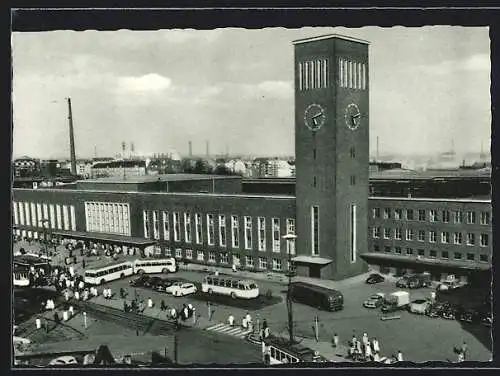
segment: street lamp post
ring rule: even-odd
[[[289,233],[282,237],[287,241],[288,267],[288,272],[287,270],[288,277],[287,300],[288,322],[289,339],[290,343],[294,343],[293,326],[293,320],[292,299],[291,286],[293,273],[292,272],[291,247],[293,243],[297,237],[295,234]]]
[[[47,231],[48,229],[46,225],[49,221],[47,218],[43,218],[45,219],[41,219],[40,222],[42,225],[44,236],[44,241],[45,255],[48,256],[47,241]]]

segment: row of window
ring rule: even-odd
[[[411,241],[415,240],[422,242],[427,240],[431,243],[437,243],[437,232],[432,230],[427,232],[423,230],[406,229],[405,234],[405,241]],[[403,240],[402,235],[403,232],[401,228],[397,228],[393,229],[389,228],[383,228],[383,235],[380,227],[372,227],[372,237],[376,239],[381,238],[382,234],[384,239],[388,239]],[[466,244],[472,246],[476,245],[476,233],[466,233]],[[460,245],[463,243],[463,236],[462,232],[453,232],[453,244]],[[489,234],[480,234],[479,239],[480,246],[485,247],[489,246]],[[451,232],[441,232],[441,243],[446,244],[451,243]]]
[[[318,59],[316,60],[305,61],[299,63],[299,88],[301,91],[304,90],[319,89],[328,87],[328,59]]]
[[[340,87],[347,88],[365,90],[367,82],[367,68],[365,63],[361,63],[341,58],[338,61],[338,65],[339,83]]]
[[[128,236],[131,234],[130,225],[130,209],[128,203],[102,202],[85,202],[86,230],[90,232],[96,232],[113,233]]]
[[[422,257],[437,258],[437,250],[429,250],[427,256],[424,249],[418,249],[415,255]],[[396,247],[384,246],[384,252],[389,253],[393,253],[401,255],[404,253],[401,247]],[[464,258],[464,254],[460,252],[453,252],[453,260],[463,260]],[[476,261],[476,253],[467,253],[464,260],[470,261]],[[440,251],[440,257],[443,259],[450,260],[450,255],[449,251]],[[486,254],[479,254],[479,262],[488,262],[490,257]],[[414,248],[406,248],[405,255],[414,255]],[[380,246],[375,243],[374,248],[374,252],[380,252]]]
[[[152,211],[152,218],[153,228],[150,232],[150,212],[144,209],[143,214],[144,237],[159,240],[163,234],[163,240],[181,242],[182,233],[184,243],[202,244],[206,235],[206,243],[210,246],[216,246],[216,226],[218,237],[218,246],[227,248],[227,222],[229,222],[230,230],[230,247],[235,248],[240,248],[240,217],[236,215],[227,216],[223,214],[216,215],[211,213],[206,214],[196,213],[192,214],[187,212],[183,213],[178,212]],[[250,250],[254,248],[253,232],[254,220],[251,216],[243,216],[243,226],[244,234],[243,245],[244,249]],[[257,231],[257,250],[266,252],[266,217],[256,217]],[[280,218],[271,218],[272,244],[272,252],[281,252],[281,233]],[[295,218],[286,218],[286,234],[295,233]],[[295,254],[294,242],[287,242],[287,252]],[[162,220],[160,225],[160,212]],[[171,231],[173,236],[171,239]]]
[[[183,250],[179,248],[175,249],[175,253],[169,248],[165,248],[165,257],[173,257],[180,259],[196,260],[201,262],[208,261],[210,263],[217,263],[217,255],[219,259],[218,263],[223,264],[230,264],[229,263],[240,266],[253,267],[257,266],[257,268],[266,270],[270,267],[274,270],[282,270],[282,260],[278,258],[269,259],[264,257],[259,257],[255,258],[249,254],[243,257],[244,265],[242,265],[242,261],[239,254],[232,254],[230,259],[230,254],[227,252],[223,252],[217,253],[212,251],[208,252],[208,257],[206,261],[205,259],[207,252],[202,250],[194,251],[190,249]],[[289,268],[288,260],[285,267]],[[257,265],[255,265],[255,261],[257,261]]]
[[[447,210],[438,211],[433,209],[429,210],[420,209],[416,210],[410,209],[402,210],[404,209],[399,209],[383,208],[383,219],[410,220],[427,221],[427,219],[431,222],[436,222],[440,221],[444,223],[450,223],[452,215],[453,217],[453,223],[458,224],[463,223],[464,219],[464,212],[460,211],[455,211],[451,212]],[[491,216],[490,212],[480,212],[479,221],[480,225],[491,225]],[[465,211],[465,219],[467,224],[476,224],[476,211]],[[372,208],[372,216],[374,219],[381,218],[381,208]]]
[[[73,205],[65,205],[28,202],[19,202],[13,201],[13,207],[14,225],[22,225],[40,228],[47,228],[63,230],[71,230],[76,231],[75,209]]]

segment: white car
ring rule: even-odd
[[[186,283],[184,282],[174,282],[173,284],[165,288],[165,292],[169,294],[173,294],[173,291],[177,289],[182,285]]]
[[[52,360],[52,361],[48,364],[52,366],[57,365],[78,365],[78,362],[75,357],[71,356],[62,356]]]
[[[441,283],[440,283],[437,288],[440,291],[452,290],[457,288],[461,286],[460,285],[457,281],[445,281]]]
[[[421,314],[425,314],[430,307],[430,302],[427,300],[423,299],[419,299],[410,303],[409,307],[409,311],[412,313]]]
[[[196,293],[197,289],[195,285],[191,283],[182,283],[182,284],[175,286],[172,290],[172,295],[177,297]],[[171,285],[169,288],[172,287]]]
[[[385,295],[384,293],[377,293],[373,295],[368,299],[369,300],[364,301],[363,306],[366,308],[376,308],[382,305],[384,301]]]

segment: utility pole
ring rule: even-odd
[[[72,113],[71,100],[68,96],[67,100],[68,106],[68,115],[69,127],[70,149],[71,169],[71,173],[72,175],[76,175],[76,155],[75,150],[74,133],[73,122]]]
[[[288,276],[287,300],[288,322],[289,340],[290,344],[294,344],[293,321],[292,298],[292,289],[291,291],[292,283],[292,278],[293,274],[292,270],[291,249],[291,245],[293,241],[294,243],[297,236],[294,234],[288,233],[282,237],[287,241],[288,265],[289,265]]]
[[[175,319],[175,323],[174,342],[174,360],[175,364],[178,364],[178,335],[179,321],[178,323],[179,318],[178,315]]]

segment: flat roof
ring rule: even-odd
[[[332,260],[331,259],[313,256],[304,255],[295,256],[292,260],[296,262],[303,263],[326,265],[332,262]]]
[[[414,256],[413,257],[391,254],[372,252],[360,254],[361,257],[383,260],[396,261],[411,263],[415,264],[430,265],[449,267],[472,270],[489,270],[491,267],[491,265],[487,263],[475,263],[465,262],[450,260],[443,260],[439,259],[427,258],[422,257],[418,258]]]
[[[431,170],[419,171],[407,169],[397,168],[372,172],[370,172],[369,180],[426,180],[453,179],[476,178],[491,178],[491,169],[487,168],[479,169],[447,169]]]
[[[212,175],[202,174],[188,174],[180,173],[178,174],[164,174],[154,175],[134,176],[126,177],[126,179],[119,177],[114,176],[112,177],[106,177],[94,179],[78,180],[77,183],[110,183],[125,184],[130,183],[137,184],[149,182],[168,181],[183,181],[206,180],[212,180],[239,179],[242,177],[238,176]]]
[[[149,245],[156,244],[155,240],[148,239],[136,237],[131,237],[122,235],[105,233],[87,232],[70,231],[62,230],[53,230],[51,234],[70,237],[75,239],[84,240],[106,241],[118,243],[122,244],[135,245]]]
[[[339,39],[346,40],[363,44],[369,45],[370,43],[371,42],[365,40],[353,37],[337,34],[328,34],[320,36],[299,39],[291,42],[295,45],[298,44],[321,40],[332,39]]]
[[[467,202],[476,203],[491,203],[491,198],[487,199],[481,198],[430,198],[400,197],[374,196],[370,196],[369,199],[372,200],[395,201],[393,200],[402,201],[419,201],[424,202],[422,201],[435,202],[459,202],[463,203]]]

